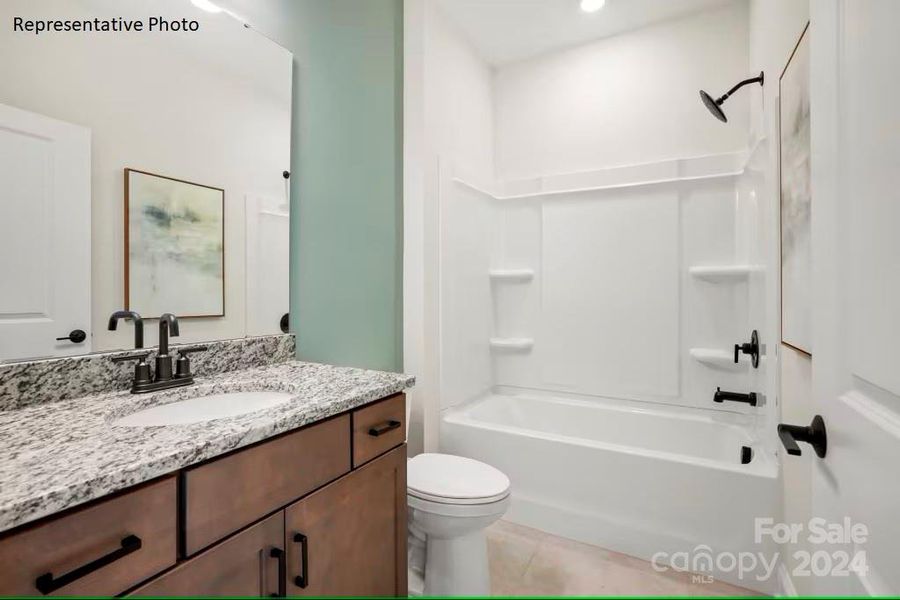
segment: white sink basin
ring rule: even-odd
[[[236,416],[276,406],[289,401],[292,396],[288,393],[268,391],[238,392],[214,394],[150,407],[115,420],[113,425],[140,427],[189,424]]]

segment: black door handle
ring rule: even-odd
[[[35,586],[42,594],[46,595],[51,593],[136,551],[142,547],[142,540],[135,535],[129,535],[121,540],[121,547],[99,558],[73,570],[55,579],[50,572],[38,576],[35,581]]]
[[[820,415],[816,415],[809,426],[799,426],[784,424],[779,424],[777,428],[779,437],[788,454],[798,456],[802,454],[798,441],[809,443],[815,451],[818,457],[824,458],[827,450],[827,435],[824,420]]]
[[[56,338],[57,341],[67,340],[73,343],[79,344],[85,341],[87,337],[86,332],[80,329],[73,329],[67,336],[61,337]]]
[[[387,422],[369,429],[368,432],[369,436],[377,437],[386,433],[392,430],[399,428],[402,424],[400,421],[392,420],[387,421]]]
[[[295,585],[301,588],[306,588],[309,584],[308,559],[308,540],[307,536],[301,533],[294,533],[293,542],[301,544],[301,568],[302,574],[295,577],[294,581]]]
[[[286,552],[280,548],[274,547],[270,549],[269,556],[278,560],[278,592],[269,595],[272,597],[278,597],[283,598],[287,596],[286,587]]]

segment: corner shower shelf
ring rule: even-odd
[[[534,276],[534,270],[526,268],[522,268],[520,269],[491,269],[489,273],[490,279],[496,281],[519,282],[527,282],[532,280]]]
[[[692,348],[689,352],[692,358],[707,365],[718,368],[735,370],[741,368],[742,364],[734,364],[734,354],[726,350],[702,348]]]
[[[526,351],[530,351],[534,344],[534,340],[531,338],[490,338],[490,347],[495,350]]]
[[[693,266],[689,268],[689,272],[693,277],[713,282],[730,282],[746,280],[750,274],[759,270],[759,266],[746,264],[738,265],[700,266]]]

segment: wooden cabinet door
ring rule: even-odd
[[[285,511],[285,527],[288,567],[287,592],[289,596],[351,595],[356,596],[405,596],[407,592],[406,553],[407,520],[406,511],[406,448],[404,444],[288,507]]]
[[[132,592],[129,596],[271,596],[283,594],[286,565],[284,553],[284,512],[279,512],[189,560]]]

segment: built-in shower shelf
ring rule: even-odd
[[[742,264],[737,265],[715,265],[693,266],[689,268],[689,272],[693,277],[713,282],[733,282],[746,280],[751,273],[758,271],[760,267],[756,265]]]
[[[491,348],[497,350],[522,351],[530,351],[534,344],[534,340],[531,338],[490,338],[490,344]]]
[[[734,363],[734,357],[733,353],[726,350],[703,348],[693,348],[689,351],[692,358],[704,364],[721,369],[739,369],[743,365]],[[743,359],[743,355],[739,358]],[[746,362],[742,359],[741,362]]]
[[[489,272],[490,279],[494,281],[517,282],[528,282],[532,280],[534,276],[534,272],[532,269],[524,268],[517,269],[491,269]]]

